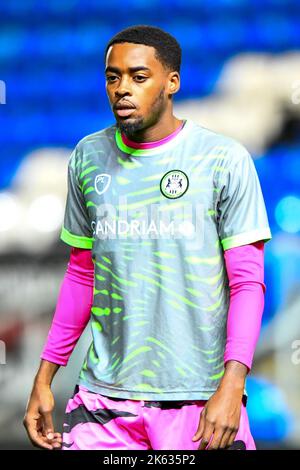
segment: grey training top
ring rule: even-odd
[[[224,355],[229,294],[228,280],[224,262],[223,250],[261,240],[269,240],[271,236],[264,201],[256,171],[251,157],[244,147],[232,139],[213,132],[187,119],[181,131],[169,141],[150,149],[135,149],[126,145],[115,125],[85,137],[77,145],[70,158],[68,174],[68,193],[61,239],[72,246],[91,249],[95,268],[94,298],[91,313],[92,341],[77,382],[92,391],[108,396],[141,400],[179,400],[208,399],[216,390],[224,371]]]

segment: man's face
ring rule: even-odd
[[[158,122],[161,116],[166,109],[168,102],[168,97],[172,90],[170,90],[170,79],[172,75],[178,76],[177,72],[170,73],[155,56],[155,48],[143,45],[128,43],[113,44],[108,51],[106,59],[106,67],[105,71],[106,79],[106,89],[111,106],[120,130],[130,135],[135,132],[148,128]]]

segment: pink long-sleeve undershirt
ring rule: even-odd
[[[259,335],[264,304],[264,293],[266,288],[264,282],[264,242],[260,241],[255,243],[229,249],[224,252],[224,256],[229,283],[230,293],[230,300],[227,321],[227,336],[224,357],[224,363],[233,360],[241,362],[251,369],[255,348]],[[52,324],[42,353],[40,358],[65,366],[78,340],[89,321],[93,298],[94,267],[91,256],[91,250],[72,248],[68,267],[62,283]]]
[[[235,360],[244,364],[248,367],[248,373],[251,368],[256,345],[259,336],[264,305],[264,295],[266,288],[264,281],[264,242],[260,241],[252,244],[242,246],[229,249],[224,252],[225,263],[228,276],[230,292],[230,298],[227,322],[227,334],[225,351],[224,356],[224,364],[230,360]]]
[[[66,366],[70,356],[86,326],[90,318],[90,313],[93,300],[94,266],[91,256],[91,250],[72,248],[67,269],[62,282],[52,323],[44,348],[40,357],[50,362]]]

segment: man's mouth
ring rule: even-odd
[[[126,117],[132,114],[135,110],[135,108],[119,108],[121,109],[116,109],[116,114],[117,112],[118,116],[122,117]]]
[[[115,106],[115,110],[119,117],[126,117],[130,115],[134,112],[136,108],[135,107],[132,103],[126,102],[122,102],[124,103],[117,103]]]

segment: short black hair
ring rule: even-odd
[[[157,58],[162,64],[164,66],[171,71],[175,71],[180,73],[181,59],[182,54],[180,45],[172,35],[157,27],[146,25],[135,25],[125,29],[116,34],[108,43],[105,51],[104,60],[106,60],[107,53],[110,46],[117,43],[122,43],[126,42],[130,43],[141,44],[155,48]]]

